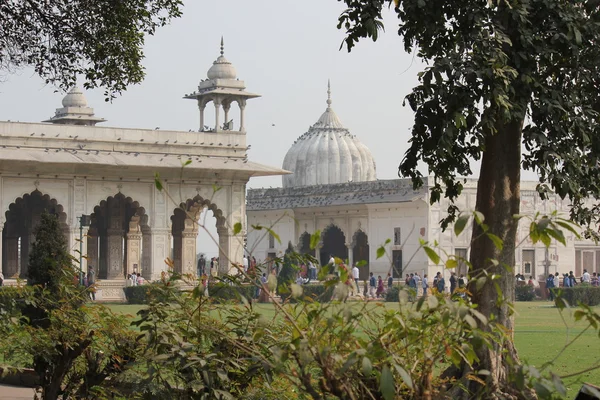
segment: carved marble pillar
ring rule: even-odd
[[[142,245],[141,260],[140,269],[138,269],[146,280],[152,280],[152,233],[150,228],[142,228]]]
[[[197,232],[185,232],[185,230],[182,234],[183,247],[181,264],[182,266],[182,273],[187,274],[196,274],[196,244]]]
[[[200,132],[204,131],[204,117],[205,105],[202,105],[199,100],[200,121],[200,126],[199,130]]]
[[[127,233],[127,253],[126,257],[127,263],[125,275],[130,274],[134,272],[139,273],[142,271],[141,264],[141,247],[142,237],[141,232],[136,232],[132,233]]]
[[[353,248],[352,244],[346,243],[348,258],[348,264],[347,266],[349,270],[353,267],[354,263],[353,257],[354,255],[354,246]]]
[[[183,241],[182,232],[178,232],[173,235],[173,257],[174,271],[178,273],[182,273],[182,259]]]
[[[224,117],[224,124],[227,124],[229,119],[229,117],[230,103],[225,103],[224,105],[223,103]]]
[[[18,250],[18,237],[10,237],[6,239],[5,244],[6,264],[4,268],[5,274],[5,278],[9,278],[18,277],[19,273]]]
[[[96,277],[99,277],[99,241],[98,235],[96,230],[91,228],[88,232],[86,240],[87,244],[87,248],[85,254],[87,262],[87,272],[91,266],[96,270]]]
[[[223,275],[229,273],[231,264],[229,251],[230,245],[230,237],[227,228],[223,227],[217,227],[217,230],[219,238],[219,247],[220,245],[219,254],[219,264],[218,275]]]
[[[99,236],[99,246],[98,269],[98,279],[107,279],[108,273],[108,238],[105,232],[105,234]]]
[[[171,235],[169,229],[152,229],[151,244],[150,258],[152,261],[151,271],[149,272],[151,280],[156,280],[161,278],[161,272],[168,270],[165,261],[168,257],[171,257],[170,248],[170,240]]]
[[[108,248],[107,261],[107,279],[122,279],[124,275],[123,264],[123,237],[124,233],[123,230],[115,229],[109,229],[107,232],[107,244]]]
[[[245,132],[245,111],[246,101],[247,100],[243,99],[239,101],[240,115],[240,132]]]
[[[215,132],[221,131],[220,120],[220,116],[221,100],[219,99],[214,99],[213,101],[215,109]]]

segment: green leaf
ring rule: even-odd
[[[158,171],[156,174],[155,172],[155,186],[157,190],[162,191],[163,189],[162,181],[160,179]]]
[[[391,243],[391,239],[389,238],[385,240],[384,245],[384,246],[389,244]]]
[[[564,235],[562,231],[558,229],[548,229],[547,231],[548,235],[552,237],[564,246],[566,246],[566,240]]]
[[[487,237],[491,239],[495,246],[498,250],[502,250],[503,246],[503,241],[497,236],[491,233],[486,233]]]
[[[577,237],[575,238],[580,238],[580,235],[575,228],[577,226],[572,223],[573,222],[561,220],[556,220],[555,223],[565,229],[572,233]]]
[[[484,215],[480,212],[479,211],[475,211],[473,214],[475,220],[478,225],[484,224],[483,223],[485,219]]]
[[[189,159],[187,160],[183,163],[182,164],[183,168],[184,167],[192,163],[192,161],[193,160]]]
[[[234,224],[233,235],[235,235],[239,234],[242,230],[242,223],[240,222],[238,222]]]
[[[361,260],[357,262],[356,263],[355,265],[360,268],[361,267],[363,267],[367,265],[368,264],[366,260]]]
[[[445,268],[450,269],[455,269],[458,265],[458,264],[457,260],[453,258],[449,258],[446,262],[445,264]]]
[[[454,225],[454,232],[457,237],[461,234],[466,226],[466,225],[469,220],[470,216],[465,214],[464,214],[459,217]]]
[[[321,238],[321,234],[320,230],[316,230],[311,236],[310,241],[310,249],[313,250],[317,247],[319,243]]]
[[[386,365],[382,367],[380,386],[380,390],[385,400],[391,400],[395,399],[395,386],[393,376],[388,366]]]
[[[269,228],[265,228],[269,234],[273,236],[275,240],[277,240],[278,243],[281,244],[281,241],[279,235],[273,231],[273,230]]]
[[[440,261],[440,257],[433,249],[428,246],[424,246],[423,248],[427,256],[431,261],[437,265]]]
[[[381,246],[377,249],[376,254],[376,259],[378,259],[384,256],[386,252],[385,247],[383,246]]]
[[[397,371],[404,382],[410,389],[413,389],[413,383],[412,379],[410,375],[404,368],[397,364],[394,365],[394,366],[396,370]]]
[[[371,375],[372,371],[372,364],[369,358],[368,357],[364,357],[362,361],[362,372],[365,377],[369,377]]]

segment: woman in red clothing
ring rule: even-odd
[[[384,288],[384,284],[381,276],[378,276],[378,281],[376,293],[376,296],[379,297],[382,295],[385,290]]]

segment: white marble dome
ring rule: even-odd
[[[283,187],[292,187],[368,181],[376,180],[376,166],[370,150],[345,128],[331,107],[331,101],[329,97],[327,101],[328,106],[317,122],[305,133],[296,140],[286,155],[283,162],[283,169],[293,172],[293,174],[283,176]]]
[[[87,107],[87,101],[82,91],[79,87],[75,86],[69,92],[63,99],[62,102],[63,107]]]
[[[233,65],[222,55],[217,58],[217,59],[210,68],[207,73],[208,79],[226,79],[235,80],[237,76],[237,73]]]

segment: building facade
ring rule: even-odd
[[[0,206],[4,211],[0,217],[2,263],[1,268],[6,278],[26,278],[29,254],[35,238],[33,233],[44,210],[57,215],[72,252],[77,258],[80,245],[84,254],[83,271],[93,266],[102,280],[123,282],[125,276],[135,271],[150,280],[157,279],[166,268],[165,259],[172,258],[176,271],[196,273],[196,241],[199,214],[205,209],[210,209],[216,218],[221,273],[229,272],[230,264],[242,262],[245,228],[234,235],[233,226],[239,222],[246,224],[245,203],[246,184],[250,177],[282,174],[282,169],[269,167],[248,161],[244,114],[247,100],[259,96],[245,91],[245,83],[237,78],[235,68],[224,58],[222,46],[221,53],[195,91],[184,96],[197,102],[200,116],[199,130],[190,132],[104,127],[96,125],[104,120],[95,116],[80,89],[74,88],[67,94],[53,118],[41,123],[0,122]],[[204,112],[213,103],[216,123],[212,126],[205,125]],[[89,216],[89,226],[79,226],[83,216]],[[163,189],[157,188],[157,177]]]

